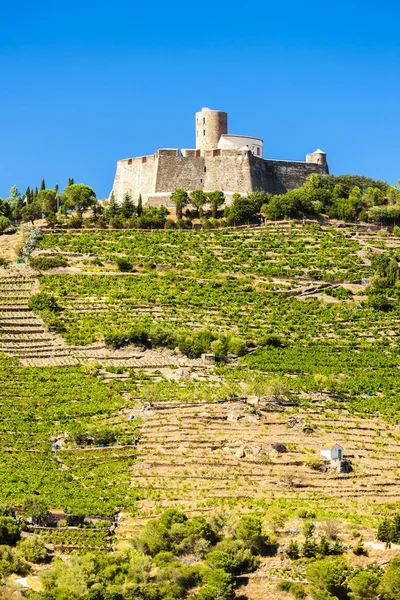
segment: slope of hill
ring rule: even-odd
[[[20,506],[28,492],[46,497],[54,510],[119,519],[114,538],[107,529],[96,537],[64,531],[42,532],[55,546],[119,548],[167,508],[178,508],[190,516],[256,512],[272,535],[275,530],[284,549],[301,534],[288,534],[284,524],[306,509],[316,517],[317,531],[330,519],[340,520],[343,543],[353,546],[352,527],[372,543],[380,517],[398,510],[400,361],[398,351],[400,306],[397,268],[392,270],[400,256],[400,240],[392,235],[362,228],[281,222],[266,226],[206,231],[73,231],[44,233],[32,256],[35,269],[8,267],[1,275],[0,330],[2,416],[2,500]],[[277,591],[274,578],[284,579],[276,558],[265,559],[261,565],[267,581],[253,580],[241,591],[253,600],[265,594],[284,599],[285,591]],[[322,443],[337,442],[343,446],[346,462],[342,473],[319,456]],[[62,256],[62,266],[52,267],[52,258]],[[295,579],[292,563],[288,562],[289,576]],[[372,553],[369,562],[379,561]]]

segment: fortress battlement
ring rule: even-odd
[[[196,116],[196,149],[161,148],[151,155],[119,160],[112,191],[117,202],[122,202],[124,195],[128,192],[135,201],[141,194],[144,204],[153,205],[171,205],[170,195],[177,188],[183,188],[189,191],[199,189],[210,191],[218,189],[224,191],[228,204],[233,193],[246,194],[260,189],[273,194],[280,194],[302,186],[310,174],[328,175],[329,171],[325,154],[321,149],[307,155],[305,162],[299,161],[263,159],[263,139],[254,137],[228,134],[227,129],[228,117],[226,112],[203,109]]]

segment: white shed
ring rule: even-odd
[[[343,458],[343,447],[336,443],[329,443],[331,444],[326,444],[321,447],[321,451],[320,452],[321,456],[329,460],[342,460]]]

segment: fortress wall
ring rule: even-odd
[[[282,194],[300,187],[305,183],[308,176],[313,173],[320,175],[325,175],[329,174],[328,166],[318,164],[289,161],[266,160],[252,156],[250,157],[251,171],[251,189],[254,190],[262,189],[267,192],[275,194]]]
[[[183,188],[186,190],[203,189],[203,184],[200,179],[204,179],[204,157],[197,155],[178,156],[178,154],[166,153],[162,149],[155,155],[158,156],[157,161],[155,192],[171,192],[178,188]]]
[[[204,189],[210,191],[217,190],[246,193],[253,189],[250,168],[250,158],[251,152],[239,152],[236,150],[212,150],[205,153],[205,164],[206,170],[204,180]]]
[[[142,196],[144,204],[147,199],[147,194],[154,191],[155,181],[155,175],[156,163],[154,155],[117,161],[117,169],[112,190],[114,194],[115,198],[118,203],[122,203],[125,192],[131,194],[132,200],[136,203],[140,193]]]

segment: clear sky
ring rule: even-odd
[[[400,1],[336,0],[313,2],[259,0],[255,2],[138,0],[125,1],[61,0],[1,2],[0,31],[0,197],[6,197],[14,183],[23,192],[27,185],[36,186],[44,177],[48,187],[65,186],[69,177],[92,186],[100,198],[110,194],[117,159],[152,153],[160,147],[194,147],[194,113],[204,106],[229,112],[229,132],[263,137],[265,158],[305,160],[305,154],[320,147],[327,152],[331,172],[362,174],[394,183],[400,178],[400,33]]]

